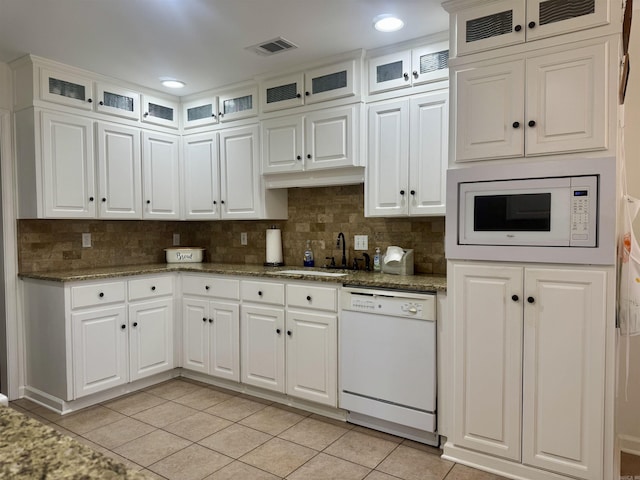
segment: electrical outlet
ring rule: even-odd
[[[246,232],[242,232],[241,235],[241,245],[247,245],[247,234]]]
[[[364,251],[368,250],[368,236],[366,235],[355,235],[354,238],[354,250],[364,250]]]
[[[91,239],[91,233],[82,233],[82,247],[85,248],[89,248],[92,246]]]
[[[180,234],[178,233],[174,233],[173,236],[173,246],[179,246],[180,244]]]

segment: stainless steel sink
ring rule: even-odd
[[[328,272],[313,270],[281,270],[276,272],[269,272],[273,274],[290,275],[317,276],[330,277],[337,277],[346,276],[348,273]]]

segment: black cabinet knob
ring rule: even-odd
[[[101,101],[100,100],[99,105],[103,106],[105,104],[103,103],[105,102]]]
[[[403,76],[405,81],[408,81],[409,79],[409,75],[408,73],[404,73]]]
[[[136,323],[135,321],[133,324],[133,327],[137,327],[138,325],[137,321]]]
[[[410,193],[412,196],[415,196],[416,193],[415,190],[411,190]]]
[[[151,290],[154,291],[156,290],[156,287],[155,286],[151,286]]]
[[[217,201],[215,199],[213,202],[213,205],[217,205]]]
[[[262,291],[258,291],[258,296],[262,296],[263,294],[263,292]]]
[[[211,117],[216,118],[216,115],[213,113],[212,112]]]
[[[281,330],[279,329],[280,328],[276,329],[276,332],[278,335],[281,334]]]
[[[419,74],[415,69],[412,73],[414,78],[417,79],[419,76]]]
[[[302,160],[302,158],[299,154],[296,158],[298,160]]]
[[[311,154],[307,154],[307,157],[306,155],[307,159],[311,159],[312,158]]]
[[[121,327],[122,330],[126,329],[126,325],[124,324],[122,324]]]
[[[306,91],[305,94],[305,96],[310,96],[310,92]]]
[[[527,301],[528,303],[533,304],[535,301],[534,297],[529,296],[528,298],[527,296]]]
[[[102,197],[101,201],[104,202],[106,202],[106,198],[104,197]]]
[[[208,286],[207,284],[205,287],[206,290],[209,290],[210,288],[209,284]]]
[[[400,193],[401,196],[404,196],[405,195],[405,191],[403,190],[401,190]]]
[[[536,25],[537,24],[533,21],[532,21],[528,23],[528,27],[531,29],[533,29]]]
[[[514,29],[516,32],[520,32],[522,30],[522,26],[518,24],[518,25],[515,26]]]
[[[146,111],[143,115],[145,118],[148,117],[149,113],[147,112]]]
[[[224,115],[224,113],[223,112],[219,112],[218,116],[221,117],[225,116]]]
[[[105,297],[104,296],[104,292],[99,292],[98,296],[101,298]]]
[[[287,334],[288,336],[292,336],[292,331],[288,330],[287,329]]]
[[[536,124],[537,123],[533,120],[531,120],[528,122],[528,126],[530,127],[534,127]]]
[[[203,317],[202,320],[203,322],[207,322],[207,318],[205,317]]]
[[[222,204],[225,204],[225,201],[223,200],[222,199],[220,203]]]
[[[90,98],[88,98],[87,101],[88,103],[92,103],[93,100]]]
[[[306,295],[306,300],[309,301],[313,300],[312,299],[312,298],[309,294],[307,297]]]
[[[210,322],[208,323],[213,323],[213,319],[211,318],[210,317],[208,321]]]
[[[89,201],[92,202],[94,201],[94,197],[92,195],[90,198],[89,196]]]
[[[515,129],[519,128],[520,124],[520,122],[516,121],[515,123],[514,121],[512,125],[513,127]]]
[[[301,98],[301,94],[299,93],[297,93],[296,96],[296,98]]]
[[[152,202],[150,200],[146,200],[146,203],[149,204]]]
[[[519,301],[519,296],[514,294],[515,295],[512,295],[511,299],[515,302]]]

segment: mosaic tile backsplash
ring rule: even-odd
[[[288,191],[289,219],[274,221],[191,221],[25,220],[18,220],[19,272],[53,271],[67,269],[165,262],[164,248],[171,246],[174,232],[180,234],[182,246],[198,246],[206,248],[205,261],[221,263],[263,264],[266,253],[266,231],[272,224],[282,230],[283,256],[285,264],[292,267],[302,266],[306,241],[311,240],[316,266],[323,266],[332,255],[339,264],[342,251],[336,245],[338,233],[343,232],[347,240],[347,256],[350,265],[355,255],[362,258],[362,252],[353,250],[354,235],[368,235],[369,253],[372,257],[378,245],[383,253],[388,245],[396,245],[415,250],[415,272],[420,273],[446,274],[446,263],[444,253],[444,217],[408,218],[365,218],[363,184],[346,186],[314,188],[293,188]],[[81,235],[84,231],[92,234],[92,248],[83,248]],[[246,247],[240,244],[241,231],[247,233],[248,241]]]

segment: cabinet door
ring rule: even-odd
[[[218,99],[216,96],[212,96],[197,100],[196,100],[183,104],[182,108],[183,110],[183,128],[189,128],[218,124]]]
[[[128,382],[128,334],[125,305],[71,314],[73,334],[73,364],[75,391],[74,399],[124,384]]]
[[[337,403],[337,317],[333,315],[320,314],[295,311],[288,311],[286,321],[286,350],[287,394],[308,400],[336,407]]]
[[[40,68],[40,98],[43,100],[79,108],[86,110],[91,110],[93,105],[92,84],[92,80],[80,76],[69,73]]]
[[[93,121],[81,117],[45,112],[41,112],[42,160],[45,217],[52,218],[95,218],[96,211],[95,192]]]
[[[140,118],[140,94],[120,87],[98,83],[96,85],[96,111],[103,113],[129,118],[137,120]]]
[[[609,2],[594,0],[527,0],[527,21],[528,25],[526,35],[528,41],[551,36],[599,26],[609,23]]]
[[[205,300],[185,297],[182,302],[182,321],[183,343],[182,354],[183,356],[182,367],[186,369],[197,371],[204,373],[208,373],[209,359],[209,337],[208,333],[209,302]]]
[[[593,480],[603,478],[605,366],[606,318],[606,272],[596,271],[530,268],[525,272],[524,343],[523,421],[523,463],[567,475]]]
[[[607,80],[607,62],[608,42],[599,44],[527,59],[527,116],[525,120],[528,125],[535,121],[535,126],[526,126],[526,155],[536,155],[574,151],[607,149],[607,107],[609,103]]]
[[[243,305],[241,313],[241,372],[242,382],[248,384],[283,393],[285,392],[285,384],[284,367],[285,353],[284,310],[280,308],[269,308]]]
[[[143,194],[144,208],[143,217],[150,219],[178,219],[180,215],[179,208],[179,193],[180,189],[178,136],[166,135],[148,131],[143,131],[143,181],[144,189]]]
[[[448,113],[449,109],[448,92],[418,96],[410,99],[410,135],[409,178],[409,214],[414,215],[445,215],[445,197],[446,171],[448,163]]]
[[[220,143],[221,206],[223,219],[237,219],[258,218],[262,209],[261,196],[262,190],[259,161],[259,130],[257,125],[221,131],[219,135]]]
[[[97,126],[98,186],[99,216],[103,218],[126,219],[138,219],[142,217],[141,148],[140,129],[98,122]]]
[[[359,120],[359,110],[356,105],[344,107],[318,111],[307,114],[305,120],[305,170],[317,170],[348,166],[359,166],[357,145]]]
[[[524,61],[519,60],[490,66],[480,65],[455,72],[455,85],[452,91],[456,92],[455,107],[456,122],[455,143],[456,150],[455,155],[456,161],[465,161],[492,158],[524,156]]]
[[[169,370],[174,368],[173,355],[173,300],[169,298],[140,303],[134,303],[129,306],[130,348],[130,377],[132,381]]]
[[[303,125],[304,119],[302,115],[291,116],[268,119],[261,122],[262,134],[262,174],[302,171],[304,168],[304,162],[303,157],[304,149],[303,136],[304,130]]]
[[[207,134],[187,136],[183,137],[183,157],[184,179],[183,189],[184,199],[184,213],[186,219],[220,219],[220,181],[217,134],[212,132]]]
[[[209,374],[218,377],[238,382],[240,379],[240,325],[239,306],[238,304],[218,302],[211,302],[210,306],[209,329],[210,360],[209,369]]]
[[[414,86],[429,82],[448,79],[449,72],[448,68],[449,50],[447,41],[412,50],[412,83]]]
[[[369,59],[369,93],[371,94],[401,88],[406,88],[411,86],[411,51],[410,50]]]
[[[219,110],[218,114],[221,122],[227,122],[258,115],[257,94],[257,86],[251,86],[246,88],[238,89],[227,92],[221,93],[219,97]]]
[[[304,86],[304,74],[298,73],[265,81],[261,87],[262,91],[261,98],[263,112],[271,111],[304,105],[304,97],[302,94]]]
[[[522,355],[522,299],[523,269],[513,267],[455,264],[453,271],[452,311],[454,347],[453,382],[453,420],[452,439],[456,445],[520,462],[521,448]]]
[[[370,105],[368,109],[368,157],[367,180],[365,187],[367,216],[383,216],[406,215],[408,211],[407,207],[409,156],[409,100],[401,100],[388,103]]]
[[[525,15],[525,0],[501,0],[489,2],[455,13],[455,38],[457,54],[459,56],[524,42],[526,26]]]
[[[174,128],[178,128],[178,103],[170,100],[143,95],[143,106],[142,121],[148,123]]]
[[[348,96],[352,96],[356,94],[356,85],[354,78],[356,67],[355,60],[349,60],[341,63],[319,68],[306,72],[305,77],[305,103],[309,104]]]

